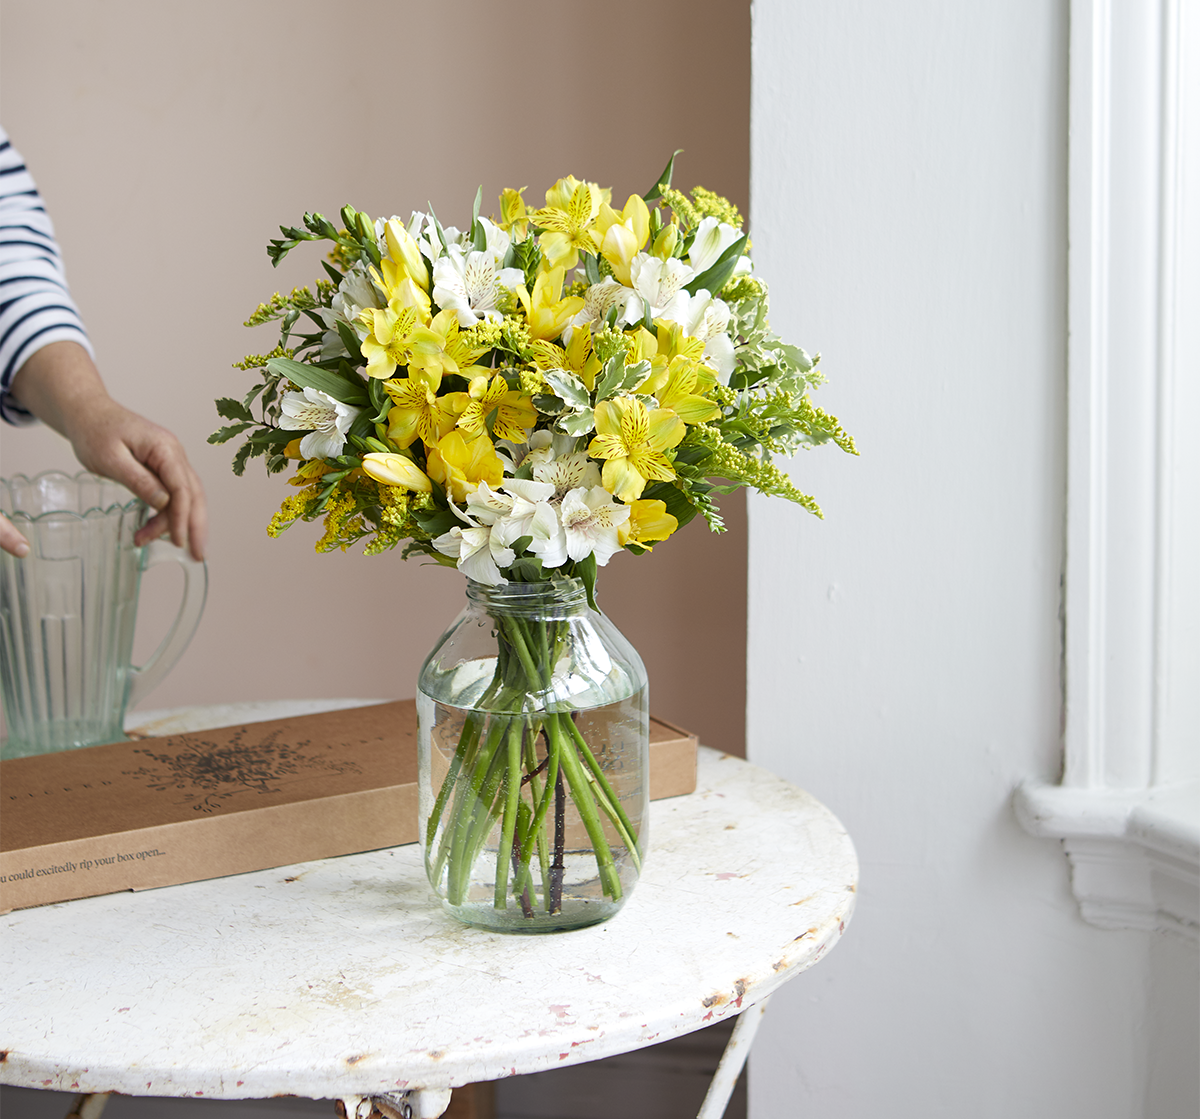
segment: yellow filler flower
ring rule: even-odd
[[[678,445],[686,431],[685,423],[673,412],[662,408],[650,410],[637,397],[626,396],[610,401],[603,401],[595,408],[596,434],[587,451],[592,457],[605,460],[602,472],[602,483],[605,489],[627,504],[639,498],[649,480],[669,481],[677,477],[673,465],[664,452]]]

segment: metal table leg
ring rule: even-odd
[[[769,996],[740,1013],[722,1057],[696,1119],[722,1119],[727,1107],[738,1077],[743,1069],[756,1033],[769,1000]]]
[[[372,1097],[350,1096],[338,1100],[337,1114],[347,1119],[439,1119],[448,1109],[452,1094],[451,1089],[415,1089]]]
[[[99,1119],[112,1093],[95,1093],[77,1096],[66,1119]]]

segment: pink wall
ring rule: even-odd
[[[217,424],[212,398],[244,393],[246,385],[230,362],[275,344],[268,328],[248,332],[239,325],[262,298],[319,276],[319,251],[298,252],[273,273],[263,248],[280,223],[295,223],[306,209],[334,214],[345,202],[384,216],[431,204],[447,220],[467,212],[481,182],[487,207],[504,186],[543,188],[567,172],[612,186],[618,200],[650,187],[672,149],[683,148],[676,184],[709,186],[746,208],[749,192],[749,0],[624,0],[606,5],[463,2],[421,5],[371,0],[337,5],[301,0],[166,5],[144,0],[5,0],[0,48],[0,117],[38,179],[64,248],[70,280],[114,396],[173,429],[185,441],[213,504],[207,617],[185,657],[144,707],[317,695],[412,696],[420,660],[460,606],[463,579],[457,573],[383,557],[314,554],[315,527],[300,525],[275,542],[262,531],[287,488],[253,468],[239,481],[228,470],[229,451],[204,443]],[[716,538],[696,524],[650,557],[618,556],[602,574],[601,603],[643,654],[650,671],[654,712],[698,731],[709,744],[741,752],[744,740],[746,550],[743,501],[724,503],[731,531]],[[53,432],[0,431],[0,470],[7,474],[69,466],[69,450]],[[148,581],[138,647],[148,648],[167,625],[173,589],[165,577]]]

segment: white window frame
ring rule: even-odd
[[[1018,818],[1032,834],[1062,839],[1071,865],[1073,890],[1085,920],[1104,927],[1165,930],[1197,940],[1200,905],[1200,450],[1200,347],[1193,319],[1200,317],[1200,174],[1200,85],[1192,76],[1200,64],[1200,4],[1193,0],[1071,0],[1068,186],[1068,461],[1064,588],[1064,766],[1060,785],[1026,782],[1014,797]]]

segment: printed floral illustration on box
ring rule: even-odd
[[[322,774],[362,773],[361,765],[350,761],[340,761],[326,753],[309,752],[310,740],[304,740],[293,745],[277,741],[282,731],[276,729],[260,740],[246,742],[251,728],[240,728],[227,742],[216,743],[186,736],[184,748],[175,753],[157,752],[149,748],[135,751],[157,764],[126,772],[125,776],[145,780],[149,789],[160,791],[180,790],[185,794],[179,801],[199,812],[212,813],[237,793],[247,791],[263,794],[277,793],[290,780],[310,778]]]

